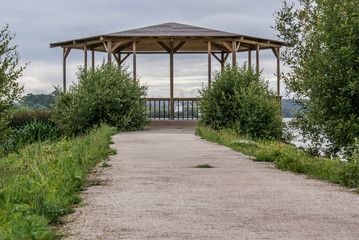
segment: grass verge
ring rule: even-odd
[[[116,132],[115,128],[109,127],[104,125],[90,131],[89,133],[83,136],[71,139],[67,138],[54,142],[49,142],[35,143],[24,148],[15,153],[10,154],[5,158],[0,159],[0,239],[53,239],[59,237],[54,228],[57,224],[61,223],[60,217],[64,215],[72,212],[71,205],[81,201],[78,194],[82,187],[87,173],[98,163],[114,152],[109,146],[110,142],[110,136]]]
[[[286,145],[281,143],[262,140],[253,141],[237,135],[233,134],[229,130],[217,131],[207,127],[198,125],[196,128],[196,134],[209,141],[221,144],[254,157],[253,160],[260,161],[273,162],[277,168],[284,170],[289,170],[298,173],[302,173],[315,178],[326,180],[345,186],[356,188],[359,194],[359,164],[358,157],[354,159],[350,162],[342,161],[338,159],[332,159],[312,157],[291,145]]]

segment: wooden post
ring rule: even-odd
[[[221,55],[221,71],[225,70],[224,69],[224,53],[222,50]]]
[[[110,41],[108,41],[107,45],[108,59],[108,63],[111,64],[112,60],[111,58],[112,56],[111,57],[112,53],[111,54],[112,46],[112,42]]]
[[[210,87],[211,83],[211,54],[212,56],[211,49],[211,41],[208,41],[208,87]]]
[[[277,96],[280,96],[280,49],[278,46],[277,51]]]
[[[120,67],[121,65],[121,60],[122,62],[121,56],[121,52],[118,52],[118,56],[119,62],[118,63]]]
[[[94,49],[92,49],[91,53],[92,57],[91,55],[92,59],[92,63],[91,64],[92,70],[92,72],[94,72],[95,64],[95,53]]]
[[[66,48],[63,48],[63,90],[65,94],[66,92]]]
[[[174,61],[173,56],[174,58],[173,38],[171,38],[170,43],[170,96],[171,108],[170,119],[173,120],[174,118]]]
[[[259,45],[256,45],[256,71],[258,75],[259,73]]]
[[[84,45],[84,70],[87,71],[87,47],[88,46]]]
[[[236,66],[236,54],[237,50],[236,41],[232,41],[232,67]]]
[[[71,50],[71,48],[63,48],[63,90],[66,94],[66,59]]]
[[[133,44],[133,80],[136,81],[136,41],[134,41]]]
[[[249,49],[248,52],[248,67],[251,67],[252,63],[251,49]]]

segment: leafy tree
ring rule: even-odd
[[[0,141],[5,137],[8,131],[8,114],[6,114],[7,111],[15,106],[15,102],[21,100],[21,94],[23,91],[23,87],[16,81],[21,75],[26,66],[23,67],[19,66],[19,61],[20,57],[16,50],[17,46],[16,45],[12,46],[10,42],[14,39],[15,35],[10,33],[9,26],[10,25],[6,25],[0,32]]]
[[[270,91],[267,83],[260,78],[259,74],[256,74],[251,67],[249,69],[245,66],[231,68],[228,64],[224,71],[215,74],[213,83],[210,88],[204,87],[200,90],[201,100],[200,98],[201,123],[209,126],[215,129],[219,129],[228,128],[241,135],[247,135],[256,138],[279,138],[281,134],[282,124],[280,114],[280,107],[274,93]]]
[[[67,134],[77,134],[85,132],[88,129],[101,123],[105,123],[123,130],[134,130],[142,127],[146,122],[146,107],[143,98],[146,94],[146,87],[140,85],[138,81],[134,81],[127,70],[115,65],[104,63],[93,71],[91,69],[87,71],[79,69],[78,78],[78,84],[71,86],[67,93],[61,92],[55,103],[53,118]]]
[[[275,13],[275,29],[279,32],[278,36],[286,42],[287,48],[282,51],[281,59],[290,67],[290,71],[284,77],[288,92],[294,93],[298,103],[303,107],[296,115],[295,126],[300,128],[303,135],[316,143],[317,147],[327,139],[329,143],[328,154],[336,154],[339,150],[348,149],[354,143],[354,139],[359,136],[359,0],[299,0],[299,7],[284,1],[282,9]]]

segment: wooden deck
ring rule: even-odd
[[[168,128],[179,129],[188,129],[192,128],[194,129],[197,123],[197,120],[152,120],[152,122],[144,128],[147,129],[164,129]]]

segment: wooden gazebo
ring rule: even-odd
[[[211,85],[211,65],[212,57],[220,62],[222,69],[231,54],[231,62],[233,66],[236,65],[236,52],[248,52],[248,64],[252,64],[252,51],[255,51],[256,57],[256,68],[259,72],[259,54],[260,50],[268,49],[272,50],[277,60],[277,96],[280,97],[280,62],[279,58],[280,48],[285,43],[280,41],[249,36],[187,25],[172,22],[135,29],[90,37],[59,42],[50,44],[50,48],[57,47],[63,47],[63,89],[66,93],[66,59],[72,49],[84,50],[84,68],[87,69],[88,51],[91,51],[92,61],[92,68],[95,68],[94,52],[106,52],[108,61],[112,63],[112,55],[116,61],[120,66],[131,54],[133,59],[133,76],[136,80],[136,54],[169,54],[170,58],[170,99],[156,99],[169,102],[167,106],[170,120],[174,118],[175,114],[174,82],[174,54],[208,54],[208,84]],[[193,116],[193,98],[192,100],[192,118]]]

